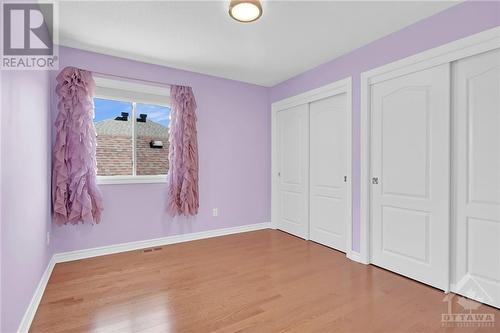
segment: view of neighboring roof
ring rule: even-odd
[[[128,121],[109,119],[99,121],[95,123],[96,130],[98,135],[128,136],[132,135],[132,124],[129,117]],[[168,138],[168,128],[158,123],[148,120],[144,122],[136,122],[136,130],[137,136],[146,136],[164,138]]]

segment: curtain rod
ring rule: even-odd
[[[147,83],[151,85],[151,84],[162,87],[167,88],[171,87],[171,84],[156,81],[140,79],[133,78],[124,76],[105,73],[94,71],[90,71],[92,74],[98,77],[107,78],[117,78],[123,80],[130,81],[134,81],[140,83]]]

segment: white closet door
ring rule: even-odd
[[[279,213],[278,228],[285,231],[302,238],[308,239],[308,192],[309,158],[308,154],[309,136],[308,132],[309,124],[308,105],[306,104],[277,112],[277,118],[278,140],[277,145],[279,181],[278,189],[279,203]]]
[[[346,226],[347,220],[350,216],[348,210],[350,206],[347,202],[347,177],[350,173],[348,169],[350,156],[348,151],[349,133],[348,128],[350,115],[347,109],[347,97],[345,93],[310,103],[310,239],[317,242],[344,252],[346,245]]]
[[[371,96],[372,124],[371,172],[372,176],[371,195],[371,229],[372,241],[371,262],[377,265],[444,290],[448,289],[448,255],[450,167],[450,105],[450,76],[449,63],[378,83],[372,85]]]
[[[452,291],[500,308],[500,51],[496,50],[458,61],[453,66],[454,100],[456,132],[455,137],[455,183],[456,189],[454,226],[456,237],[455,272],[452,285]]]

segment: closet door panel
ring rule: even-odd
[[[456,190],[454,227],[455,233],[455,262],[452,289],[456,292],[500,308],[500,50],[495,50],[458,61],[453,66],[453,89],[455,112],[455,186]]]
[[[347,206],[347,185],[345,177],[351,173],[347,169],[350,156],[348,149],[348,127],[349,123],[348,119],[350,115],[347,109],[346,93],[344,93],[310,103],[310,239],[338,250],[345,251],[346,221],[348,217]]]
[[[450,79],[449,64],[412,73],[371,85],[372,132],[371,137],[371,173],[372,177],[371,194],[371,260],[374,264],[442,289],[448,289],[448,228],[449,224],[450,114]]]
[[[302,238],[308,238],[308,167],[309,163],[308,144],[308,105],[301,105],[277,113],[277,149],[279,169],[279,183],[278,187],[279,213],[278,228]]]

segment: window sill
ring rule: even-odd
[[[152,176],[97,176],[97,185],[109,185],[130,184],[142,184],[163,183],[167,183],[167,175],[154,175]]]

